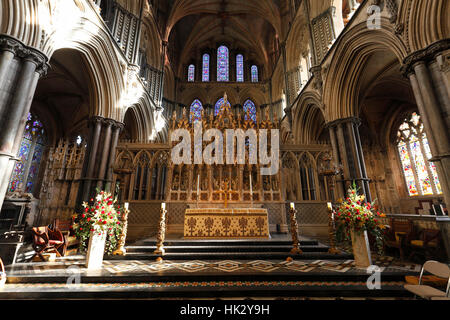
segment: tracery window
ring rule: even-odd
[[[244,116],[245,114],[245,120],[247,120],[249,119],[247,114],[249,114],[250,118],[253,122],[256,122],[256,107],[252,100],[246,100],[243,106]]]
[[[203,109],[203,107],[201,101],[197,99],[195,99],[191,105],[190,108],[190,122],[196,121],[197,120],[201,120],[201,113]]]
[[[227,47],[225,46],[221,46],[218,48],[217,59],[217,81],[220,82],[228,82],[229,80],[229,51]]]
[[[202,73],[202,81],[205,82],[209,82],[209,73],[210,61],[210,57],[208,54],[204,54],[202,60],[203,60]]]
[[[252,82],[256,82],[260,81],[258,79],[258,67],[255,65],[254,64],[251,68],[251,80]]]
[[[417,113],[412,113],[400,126],[397,135],[397,146],[407,188],[410,196],[441,194],[442,191],[435,164],[428,160],[432,158],[430,148],[421,118]]]
[[[236,57],[236,81],[239,82],[244,82],[244,61],[243,56],[242,54],[238,54]]]
[[[224,99],[222,98],[218,100],[215,105],[214,111],[214,115],[217,116],[219,114],[220,108],[224,102]],[[231,107],[230,103],[228,100],[226,105],[229,107]]]
[[[190,66],[189,64],[188,71],[188,81],[190,82],[194,82],[195,78],[195,67],[192,63]]]
[[[45,148],[46,142],[45,132],[42,124],[35,116],[29,113],[28,116],[24,134],[20,147],[18,155],[19,160],[15,165],[10,181],[9,188],[8,187],[9,192],[19,191],[23,191],[27,193],[34,193],[35,188],[38,177],[40,165]]]

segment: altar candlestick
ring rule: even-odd
[[[164,211],[166,207],[166,203],[162,203],[161,206],[161,207]]]
[[[251,195],[253,194],[252,191],[252,177],[251,172],[249,176],[250,185],[250,189]]]
[[[127,202],[125,202],[124,207],[127,211],[129,208],[129,203]]]
[[[197,186],[197,195],[199,192],[199,183],[200,175],[198,175]]]
[[[295,209],[295,205],[292,201],[290,204],[290,208],[293,209]]]

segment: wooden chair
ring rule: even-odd
[[[53,228],[59,231],[63,234],[64,242],[63,246],[61,246],[59,250],[58,250],[62,256],[66,256],[74,247],[78,248],[79,243],[80,243],[73,231],[72,226],[72,222],[71,220],[67,220],[55,219],[52,225]]]
[[[414,239],[410,240],[409,244],[411,248],[411,253],[409,258],[412,259],[414,255],[419,254],[423,255],[425,259],[437,259],[441,246],[440,230],[434,229],[423,229],[419,234],[418,239]]]
[[[449,297],[450,285],[450,269],[448,265],[435,261],[431,260],[424,263],[422,268],[419,279],[419,285],[412,285],[408,284],[403,286],[405,289],[424,299],[429,300],[433,298],[445,298]],[[426,285],[422,285],[422,281],[423,275],[425,271],[430,273],[434,275],[447,280],[447,287],[445,292],[437,289],[433,287]]]
[[[394,248],[398,250],[401,259],[403,259],[405,255],[406,250],[410,241],[415,235],[413,222],[409,220],[406,221],[391,219],[390,225],[391,227],[386,234],[386,238],[385,245],[388,248]]]
[[[64,245],[64,240],[63,236],[61,232],[57,230],[52,230],[46,226],[42,227],[36,227],[32,228],[32,232],[33,240],[32,246],[36,253],[32,256],[31,261],[38,255],[44,262],[45,260],[43,253],[51,252],[56,253],[57,256],[62,257],[59,251],[60,247]]]

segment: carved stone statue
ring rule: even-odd
[[[179,175],[177,172],[174,176],[172,186],[172,190],[178,190],[180,185],[180,182]]]

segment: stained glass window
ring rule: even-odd
[[[29,114],[27,120],[25,130],[18,154],[19,161],[16,162],[10,181],[9,188],[8,187],[9,192],[20,191],[24,191],[27,193],[33,193],[34,191],[35,183],[38,177],[40,164],[45,146],[45,132],[42,123],[35,117]]]
[[[254,64],[251,68],[251,78],[252,82],[256,82],[260,81],[258,79],[258,67],[255,65]]]
[[[222,98],[218,100],[215,105],[214,114],[215,116],[219,114],[220,108],[224,102],[224,98]],[[230,103],[228,100],[226,105],[229,107],[231,107]]]
[[[248,120],[248,114],[250,115],[250,119],[255,122],[256,122],[256,107],[254,103],[250,100],[248,100],[244,103],[243,108],[245,116],[245,120]]]
[[[225,82],[229,81],[229,52],[227,47],[226,46],[222,46],[218,48],[217,59],[217,80],[218,82],[225,81]]]
[[[242,54],[238,54],[236,58],[236,81],[239,82],[243,82],[244,80],[244,61],[243,56]]]
[[[205,82],[209,82],[209,73],[210,61],[210,57],[208,54],[204,54],[203,56],[202,81]]]
[[[194,82],[195,78],[195,67],[192,63],[190,66],[189,64],[188,71],[188,81],[190,82]]]
[[[194,100],[190,107],[190,121],[192,122],[197,120],[201,120],[201,113],[203,109],[202,104],[197,98],[196,100]]]
[[[397,134],[398,140],[398,149],[401,163],[407,188],[410,196],[442,194],[442,190],[435,165],[428,160],[432,157],[428,141],[420,117],[417,113],[413,113],[401,125]]]

